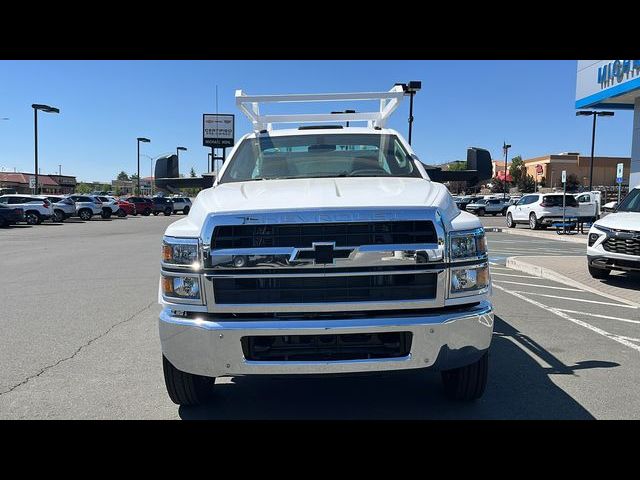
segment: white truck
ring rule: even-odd
[[[458,209],[444,185],[432,181],[409,144],[398,132],[384,126],[405,94],[399,85],[388,92],[265,96],[252,96],[236,91],[236,104],[251,120],[254,131],[243,136],[232,149],[212,188],[200,192],[187,216],[169,225],[163,238],[158,300],[163,307],[159,319],[165,385],[172,402],[188,406],[206,401],[214,390],[215,377],[250,375],[302,375],[371,373],[424,368],[441,372],[447,397],[468,402],[482,396],[487,382],[489,349],[494,325],[486,237],[477,217]],[[259,112],[261,102],[346,101],[350,100],[375,100],[379,111],[335,114],[264,115]],[[300,128],[272,129],[277,122],[303,124]],[[491,160],[486,150],[478,149],[489,170]],[[366,126],[342,127],[341,122],[366,122]]]
[[[601,191],[592,191],[590,192],[583,192],[574,195],[578,203],[578,215],[581,220],[589,221],[592,222],[600,218],[602,205],[601,202]]]
[[[595,222],[589,230],[587,252],[588,269],[592,277],[599,279],[604,279],[608,277],[612,270],[629,271],[640,271],[640,184],[636,188],[632,189],[616,208],[614,212]]]

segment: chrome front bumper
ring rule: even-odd
[[[332,374],[400,370],[430,367],[437,370],[445,370],[473,363],[489,348],[493,330],[493,311],[490,302],[484,301],[475,306],[420,315],[396,315],[385,317],[309,320],[303,319],[247,319],[240,321],[217,320],[213,314],[198,314],[193,319],[173,315],[169,308],[162,309],[159,320],[159,329],[163,355],[178,369],[189,373],[212,377],[263,374],[273,375],[290,374]],[[363,333],[409,331],[413,336],[410,353],[406,357],[362,360],[316,361],[249,361],[244,358],[241,342],[241,337],[265,335],[298,335]]]

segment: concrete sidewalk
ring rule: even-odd
[[[635,306],[640,306],[640,274],[634,273],[612,272],[609,278],[605,280],[598,280],[591,277],[588,271],[586,256],[518,256],[506,258],[506,266],[532,275],[551,280],[598,294],[623,303]]]

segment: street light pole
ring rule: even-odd
[[[150,143],[150,139],[143,137],[138,137],[137,140],[137,195],[141,195],[140,184],[140,142],[146,143]]]
[[[32,104],[32,108],[34,109],[34,149],[35,171],[34,170],[35,178],[35,194],[39,194],[38,169],[38,127],[37,123],[38,117],[37,113],[39,109],[40,110],[46,113],[60,113],[60,110],[58,108],[47,105],[41,104]]]
[[[508,149],[512,146],[505,143],[507,142],[503,142],[503,147],[505,163],[504,178],[503,199],[504,200],[506,200],[507,178],[507,165]]]
[[[593,187],[593,179],[594,157],[595,140],[596,126],[596,120],[597,116],[613,116],[615,112],[609,111],[578,111],[575,116],[593,116],[592,136],[591,149],[590,169],[589,186],[589,191],[592,191]]]

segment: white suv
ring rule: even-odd
[[[18,194],[8,194],[0,197],[0,203],[2,203],[17,207],[23,208],[25,216],[26,223],[30,225],[36,225],[41,224],[43,220],[51,219],[54,215],[51,202],[47,199],[32,195]]]
[[[82,220],[86,221],[91,219],[93,215],[102,215],[103,211],[102,206],[102,202],[96,197],[88,195],[74,194],[69,196],[75,203],[77,216]]]
[[[191,200],[187,197],[170,197],[173,202],[173,212],[176,213],[180,210],[184,215],[188,214],[191,207]]]
[[[118,204],[116,199],[110,196],[98,196],[97,198],[102,201],[102,218],[110,218],[112,215],[117,214],[120,208]]]
[[[607,278],[611,270],[634,271],[640,271],[640,185],[630,191],[614,212],[595,222],[589,231],[587,253],[589,271],[592,277],[600,279]]]
[[[518,223],[528,224],[530,229],[534,230],[548,226],[555,222],[560,222],[563,218],[563,194],[530,194],[523,196],[516,204],[508,206],[506,218],[506,223],[509,228],[515,228]],[[575,196],[568,194],[566,196],[564,217],[566,221],[576,221],[579,216],[579,207]]]

